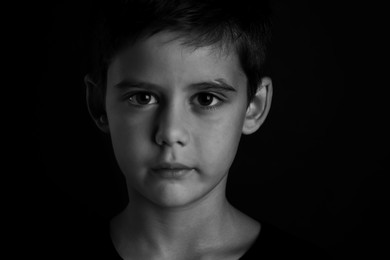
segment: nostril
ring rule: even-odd
[[[155,138],[155,142],[160,146],[172,146],[176,144],[177,144],[181,146],[185,146],[188,142],[188,136],[184,131],[181,133],[169,134],[165,134],[157,133]]]
[[[170,126],[166,126],[165,124],[165,127],[160,127],[157,131],[155,135],[155,142],[160,146],[172,146],[176,144],[183,146],[187,145],[187,144],[189,140],[189,134],[187,130],[182,126],[175,125],[177,126],[173,127],[172,125]]]

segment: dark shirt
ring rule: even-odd
[[[325,250],[309,242],[294,236],[282,230],[271,224],[261,221],[261,230],[257,239],[250,248],[240,259],[301,259],[332,259],[325,251]]]

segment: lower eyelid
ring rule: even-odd
[[[211,111],[209,110],[213,111],[217,109],[218,109],[219,105],[216,105],[212,106],[203,107],[200,109]]]
[[[159,103],[159,101],[156,95],[153,94],[148,92],[141,91],[139,92],[129,93],[125,95],[124,96],[124,100],[127,102],[129,102],[135,105],[144,106],[146,106],[145,105],[137,104],[131,100],[134,100],[136,95],[143,94],[147,94],[151,96],[155,101],[152,103],[146,105],[149,105],[155,104]]]

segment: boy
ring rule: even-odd
[[[269,31],[268,9],[265,4],[250,5],[220,1],[194,1],[151,0],[147,1],[130,1],[108,10],[107,18],[99,29],[100,56],[95,71],[86,77],[88,107],[91,115],[99,128],[110,136],[118,164],[126,179],[129,201],[127,207],[110,222],[111,239],[118,254],[123,259],[236,259],[252,256],[262,237],[263,225],[232,206],[226,199],[225,190],[228,172],[236,153],[241,134],[251,134],[258,130],[266,118],[270,108],[272,95],[272,81],[262,74]]]

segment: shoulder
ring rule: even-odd
[[[266,259],[281,259],[295,257],[302,259],[332,259],[325,251],[325,250],[307,241],[294,236],[286,232],[267,222],[261,222],[261,229],[258,237],[251,247],[241,259],[257,259],[257,257],[266,257]]]
[[[36,234],[37,238],[33,241],[29,242],[32,247],[35,247],[28,253],[37,256],[37,259],[54,259],[58,260],[65,259],[108,259],[110,260],[121,259],[116,253],[111,241],[109,229],[109,219],[90,212],[86,210],[80,211],[81,213],[74,218],[69,217],[66,223],[55,223],[58,226],[42,227],[39,234]]]

